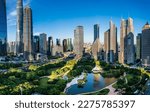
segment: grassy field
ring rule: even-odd
[[[47,88],[48,86],[48,82],[49,78],[43,78],[41,79],[40,80],[40,88]]]

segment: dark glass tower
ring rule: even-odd
[[[17,0],[17,28],[16,32],[17,30],[16,35],[16,54],[24,53],[23,52],[23,1],[21,0]]]
[[[49,37],[48,40],[48,55],[52,55],[53,43],[53,37]]]
[[[99,26],[100,25],[96,24],[94,26],[94,43],[98,37],[99,39]]]
[[[6,56],[7,54],[7,24],[6,9],[6,1],[4,0],[0,0],[0,56]]]

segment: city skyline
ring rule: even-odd
[[[85,32],[85,42],[93,42],[93,25],[96,24],[100,24],[100,41],[103,42],[104,40],[104,33],[109,27],[109,22],[112,18],[112,20],[116,25],[118,29],[120,28],[120,24],[121,18],[126,18],[130,16],[134,19],[135,35],[136,35],[141,32],[143,26],[146,22],[150,20],[150,19],[147,15],[146,17],[147,12],[146,8],[141,8],[146,6],[149,2],[148,0],[142,0],[142,4],[141,4],[140,0],[136,2],[132,1],[128,1],[124,2],[118,1],[116,6],[119,6],[114,8],[115,4],[114,2],[112,5],[112,1],[107,2],[109,1],[100,0],[102,1],[93,0],[89,0],[85,3],[84,0],[79,2],[78,0],[76,2],[73,0],[69,1],[65,0],[58,2],[59,0],[54,1],[52,0],[47,1],[39,3],[41,1],[39,0],[31,0],[30,3],[31,7],[33,10],[33,29],[34,34],[42,33],[46,33],[49,36],[53,36],[54,38],[55,39],[60,37],[62,41],[65,38],[73,38],[73,31],[76,26],[80,25],[84,26]],[[16,24],[16,11],[15,13],[16,7],[16,0],[10,0],[12,1],[7,1],[7,5],[8,27],[8,41],[15,41],[16,35]],[[39,6],[44,6],[47,5],[47,7],[42,7],[41,10],[36,11]],[[24,0],[24,5],[26,5],[28,0]],[[106,5],[108,5],[107,6],[104,11],[103,7]],[[118,37],[120,37],[119,34],[120,30],[118,30]],[[74,3],[74,5],[78,4],[78,6],[72,6]],[[125,4],[121,7],[122,3],[124,3]],[[12,7],[11,3],[15,5]],[[129,6],[127,3],[130,2]],[[56,6],[56,3],[58,7],[54,7]],[[65,5],[63,7],[63,4],[67,4]],[[49,10],[52,8],[54,10]],[[77,10],[75,9],[78,8]],[[46,12],[44,13],[41,12]],[[86,12],[91,12],[89,13]],[[118,41],[119,43],[119,38]]]

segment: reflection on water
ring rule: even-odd
[[[116,79],[114,78],[104,78],[99,74],[95,74],[89,73],[91,74],[87,74],[87,81],[83,88],[78,88],[77,80],[80,79],[81,79],[82,75],[81,77],[78,77],[74,79],[69,83],[68,83],[66,88],[65,91],[66,94],[70,94],[71,95],[84,93],[89,92],[95,91],[103,88],[107,86],[116,81]]]

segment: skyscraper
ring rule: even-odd
[[[118,50],[117,37],[117,28],[113,22],[111,20],[110,22],[110,62],[113,63],[113,62],[118,60]]]
[[[28,5],[26,8],[25,6],[24,13],[24,19],[22,20],[24,20],[23,24],[24,22],[23,26],[24,28],[23,27],[23,32],[24,46],[24,58],[29,61],[32,61],[33,59],[33,31],[32,16],[32,11],[30,7]]]
[[[145,67],[146,66],[150,67],[150,26],[148,22],[144,25],[142,32],[142,63]]]
[[[137,36],[136,41],[136,59],[139,60],[141,59],[141,54],[142,40],[142,34],[140,32]]]
[[[39,36],[37,35],[33,37],[33,44],[34,48],[32,49],[34,49],[34,53],[39,53]]]
[[[83,52],[84,48],[83,50],[84,44],[84,33],[83,29],[84,31],[83,26],[77,26],[77,27],[74,31],[74,51],[78,56],[82,56],[83,54]]]
[[[17,23],[16,38],[16,54],[24,53],[23,52],[23,1],[21,0],[17,0]]]
[[[40,33],[39,45],[40,49],[40,53],[43,54],[47,54],[47,34],[43,33],[41,35]]]
[[[123,64],[125,63],[129,64],[133,64],[135,60],[134,57],[135,57],[134,54],[135,56],[134,49],[134,33],[133,35],[134,29],[133,24],[133,20],[132,18],[128,18],[128,20],[124,20],[124,19],[121,20],[120,35],[120,51],[119,58],[119,62]]]
[[[0,0],[0,56],[6,56],[7,54],[7,24],[6,9],[6,1],[4,0]]]
[[[110,28],[110,29],[107,30],[104,34],[104,45],[105,57],[105,61],[107,62],[114,63],[112,62],[117,61],[118,56],[118,52],[117,39],[117,29],[115,25],[111,20],[109,24]]]
[[[54,45],[53,44],[53,37],[48,37],[48,55],[52,55],[52,50]]]
[[[95,42],[98,37],[99,39],[99,26],[100,25],[96,24],[94,26],[94,40]]]
[[[67,41],[67,51],[72,51],[73,49],[72,42],[72,38],[68,38]]]
[[[56,39],[56,45],[59,46],[61,45],[61,40],[60,39]]]
[[[67,39],[64,39],[63,42],[63,52],[67,52]]]
[[[92,47],[92,55],[95,60],[101,59],[100,58],[100,54],[101,46],[99,38],[98,38],[93,42]]]
[[[8,47],[8,53],[10,53],[10,55],[14,55],[15,49],[15,42],[9,42],[8,45],[7,49]]]
[[[110,29],[108,30],[104,33],[104,48],[105,56],[105,60],[106,62],[110,62]]]

